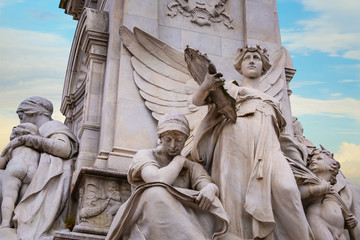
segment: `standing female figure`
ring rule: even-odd
[[[192,153],[192,159],[203,162],[219,188],[221,201],[230,219],[228,239],[285,239],[290,240],[311,239],[312,235],[305,216],[299,191],[290,167],[280,147],[279,136],[285,125],[285,121],[280,110],[278,101],[259,90],[260,78],[271,66],[264,50],[259,47],[250,47],[246,46],[239,50],[234,66],[238,72],[244,76],[241,87],[231,83],[223,85],[230,95],[236,100],[237,121],[235,123],[218,113],[215,105],[211,104],[208,113],[203,120],[195,136],[195,143]],[[193,97],[193,103],[199,106],[209,103],[208,93],[225,83],[218,77],[220,73],[212,74],[207,74],[202,84]]]

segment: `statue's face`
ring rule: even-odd
[[[256,52],[246,52],[242,60],[241,67],[241,71],[243,76],[250,78],[256,78],[261,76],[262,70],[262,62],[260,54]]]
[[[17,112],[21,125],[23,123],[31,123],[35,125],[36,125],[37,119],[37,115],[35,114],[27,114],[23,112]]]
[[[299,136],[303,135],[303,131],[304,131],[302,126],[300,123],[295,126],[294,127],[294,134]]]
[[[174,130],[175,131],[168,131],[162,134],[160,138],[162,145],[162,147],[163,151],[167,153],[170,157],[174,157],[180,154],[184,146],[187,139],[186,135],[178,131]]]
[[[326,154],[322,153],[318,153],[320,154],[315,154],[311,159],[311,164],[310,162],[309,168],[312,172],[316,174],[319,173],[325,173],[330,172],[331,167],[330,166],[330,162],[331,160]]]

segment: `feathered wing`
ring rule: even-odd
[[[261,78],[260,83],[259,89],[265,93],[273,97],[279,101],[281,101],[282,100],[284,91],[283,90],[285,83],[285,79],[283,79],[282,75],[286,62],[287,50],[283,47],[280,48],[270,55],[270,62],[272,66],[271,67],[265,75]]]
[[[197,107],[191,104],[192,95],[199,86],[193,79],[187,69],[187,65],[184,59],[184,54],[150,35],[134,27],[134,33],[122,25],[120,29],[121,38],[125,47],[132,53],[131,62],[133,69],[133,78],[148,109],[152,112],[152,116],[158,120],[163,115],[170,112],[177,112],[185,115],[189,121],[191,133],[186,143],[182,154],[186,155],[190,152],[194,134],[194,131],[207,112],[207,106]]]

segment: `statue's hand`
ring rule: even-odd
[[[2,152],[1,157],[4,157],[6,155],[10,155],[14,148],[15,149],[17,147],[24,145],[25,145],[25,137],[26,135],[22,136],[20,136],[14,139],[8,143],[8,145],[4,148]]]
[[[205,187],[200,190],[200,192],[195,201],[198,203],[199,207],[205,210],[207,210],[211,205],[215,198],[218,189],[216,185],[211,183],[211,184],[206,185]]]
[[[215,90],[224,85],[224,79],[220,78],[224,75],[221,73],[217,73],[213,74],[207,73],[205,77],[204,81],[201,85],[201,87],[203,91],[207,91],[209,92]]]
[[[347,216],[347,218],[345,219],[347,227],[349,228],[353,228],[357,226],[358,222],[358,221],[355,216],[351,214],[352,215]]]
[[[318,191],[319,191],[319,195],[326,194],[334,192],[334,188],[333,187],[330,183],[324,180],[322,180],[319,186]]]

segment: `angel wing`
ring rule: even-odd
[[[283,97],[283,90],[285,82],[285,81],[282,76],[283,71],[285,67],[287,56],[287,50],[283,47],[280,48],[270,55],[270,59],[269,59],[272,66],[271,67],[265,75],[261,77],[259,89],[265,93],[273,97],[279,101],[281,101]]]
[[[207,112],[207,106],[197,107],[190,102],[193,94],[199,86],[191,76],[187,69],[187,65],[184,59],[184,54],[161,41],[137,28],[132,32],[123,25],[120,29],[121,38],[126,48],[132,53],[131,62],[134,70],[133,75],[134,80],[139,90],[140,94],[145,101],[147,108],[152,112],[152,116],[157,120],[163,115],[170,112],[177,112],[185,115],[189,122],[191,131],[190,136],[185,144],[182,154],[186,156],[190,151],[194,136],[194,131]]]

